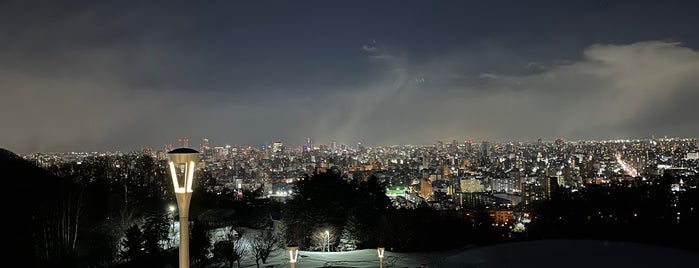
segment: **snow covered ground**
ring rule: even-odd
[[[620,268],[625,267],[670,267],[674,268],[685,267],[696,267],[699,260],[699,252],[632,243],[584,240],[541,240],[497,245],[485,247],[436,252],[405,253],[385,252],[383,267],[515,267],[519,268],[534,267],[593,267],[597,268],[606,267]],[[379,267],[379,259],[375,249],[365,249],[356,251],[342,252],[316,252],[300,251],[296,267],[300,268],[309,267]],[[289,267],[287,254],[285,250],[277,250],[262,267]],[[241,263],[241,267],[256,267],[254,260],[249,256]]]

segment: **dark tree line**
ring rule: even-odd
[[[69,265],[76,262],[76,253],[81,247],[80,233],[88,228],[89,220],[86,214],[89,204],[86,199],[86,188],[70,180],[56,176],[46,171],[8,151],[0,148],[0,167],[3,171],[3,180],[6,193],[2,196],[7,207],[7,221],[6,233],[11,244],[9,255],[24,261],[30,266]]]
[[[117,264],[120,260],[118,249],[122,240],[131,226],[143,224],[148,215],[164,212],[168,204],[174,203],[174,195],[164,167],[165,163],[146,155],[138,154],[129,154],[118,156],[104,156],[85,159],[79,163],[62,163],[40,168],[34,163],[29,162],[6,150],[0,150],[0,166],[6,171],[4,181],[10,182],[10,188],[19,193],[10,203],[14,204],[9,211],[13,218],[14,230],[11,240],[16,244],[17,257],[35,267],[57,266],[106,267]],[[153,249],[155,245],[145,245]],[[146,237],[153,233],[145,232]]]
[[[347,228],[357,240],[359,246],[375,246],[380,243],[373,234],[380,232],[377,228],[380,216],[389,208],[390,203],[376,177],[372,177],[365,181],[348,180],[335,171],[328,171],[313,174],[296,183],[294,191],[294,198],[286,203],[283,213],[283,219],[285,226],[287,240],[291,243],[306,248],[313,246],[313,236],[328,230],[338,234],[333,235],[334,239],[330,242],[335,246],[339,241],[339,232]]]
[[[313,241],[322,240],[324,230],[329,230],[333,235],[327,235],[330,239],[331,249],[340,248],[349,240],[354,240],[358,248],[374,248],[381,245],[393,251],[436,250],[476,244],[487,244],[502,238],[506,230],[493,228],[489,215],[481,210],[458,211],[436,210],[426,207],[415,209],[393,209],[383,187],[376,176],[371,176],[366,180],[350,180],[333,171],[327,171],[309,176],[298,182],[295,187],[293,200],[288,202],[283,215],[288,243],[296,244],[305,249],[323,250]]]
[[[656,244],[666,246],[690,248],[699,248],[696,244],[699,234],[695,229],[699,224],[699,189],[691,188],[677,193],[670,190],[670,184],[675,180],[671,177],[665,176],[650,184],[629,187],[621,185],[612,186],[591,185],[576,193],[560,191],[553,195],[552,199],[534,204],[531,211],[533,216],[532,223],[528,224],[527,239],[552,239],[561,238],[614,240]]]

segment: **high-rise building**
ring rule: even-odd
[[[443,141],[437,141],[435,145],[436,149],[439,150],[440,150],[444,148],[444,144]]]
[[[164,146],[164,151],[167,152],[174,150],[174,147],[172,143],[170,142],[166,142]]]
[[[515,179],[513,178],[494,178],[490,180],[491,184],[491,191],[498,193],[513,193],[515,190]]]
[[[188,142],[188,138],[181,138],[178,140],[179,144],[179,148],[188,148],[189,146]]]
[[[488,141],[482,141],[481,144],[481,150],[482,156],[487,157],[489,157],[489,153],[491,148],[490,147],[490,142]]]
[[[312,145],[311,138],[309,137],[307,137],[306,140],[305,150],[308,152],[310,152],[312,149]]]
[[[209,154],[207,153],[209,150],[209,140],[206,138],[204,138],[200,144],[200,153],[205,155]]]
[[[420,182],[420,196],[425,199],[429,199],[432,195],[433,194],[432,189],[432,183],[429,179],[425,178],[422,178]]]
[[[280,139],[279,141],[274,142],[272,148],[274,153],[278,153],[283,151],[283,143]]]
[[[558,184],[557,177],[526,177],[521,179],[521,185],[520,187],[522,195],[522,201],[526,205],[532,204],[530,202],[547,199],[550,199],[553,191]]]

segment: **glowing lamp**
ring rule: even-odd
[[[288,249],[289,259],[290,266],[291,268],[295,268],[296,263],[298,258],[298,247],[296,246],[290,246],[286,249]]]
[[[172,177],[173,185],[179,209],[180,228],[179,265],[180,268],[189,268],[189,238],[188,215],[192,192],[192,186],[194,178],[194,170],[200,153],[195,150],[187,148],[178,148],[167,153],[169,169]]]

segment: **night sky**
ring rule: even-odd
[[[699,1],[360,1],[0,1],[0,146],[18,153],[45,152],[135,150],[145,146],[162,149],[164,144],[187,136],[193,148],[205,137],[214,145],[258,145],[280,140],[290,146],[302,145],[308,135],[318,144],[331,142],[374,145],[431,144],[439,140],[510,141],[552,140],[561,136],[568,140],[699,136]]]

